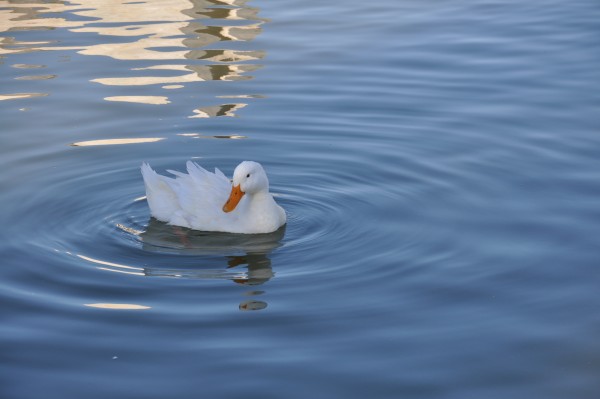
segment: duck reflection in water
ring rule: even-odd
[[[273,250],[280,246],[285,233],[285,225],[273,233],[263,234],[239,234],[208,232],[203,232],[170,225],[155,219],[151,218],[146,230],[139,235],[143,250],[156,253],[201,256],[224,256],[224,269],[199,269],[169,269],[148,267],[144,269],[144,273],[149,276],[180,277],[206,279],[228,279],[236,283],[246,285],[259,285],[268,281],[274,276],[269,255]],[[232,270],[244,265],[248,268],[246,273]]]

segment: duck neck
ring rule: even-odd
[[[270,206],[274,201],[271,194],[266,191],[259,191],[259,192],[248,195],[248,200],[249,198],[248,204],[250,208],[257,209]]]

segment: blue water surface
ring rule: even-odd
[[[600,45],[600,6],[597,1],[432,1],[200,0],[82,0],[56,1],[0,1],[0,200],[0,398],[402,398],[597,398],[600,391]],[[229,176],[242,159],[262,162],[277,200],[287,211],[288,225],[276,233],[260,236],[237,236],[188,230],[151,220],[139,168],[146,161],[160,172],[183,169],[190,158],[208,169],[217,167]]]

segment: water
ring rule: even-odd
[[[596,398],[600,391],[599,298],[600,213],[599,32],[600,8],[596,1],[452,1],[439,3],[390,0],[371,2],[176,0],[90,2],[3,1],[0,5],[0,190],[1,256],[0,391],[2,398],[280,398],[363,397],[392,398]],[[188,158],[231,175],[239,160],[258,160],[265,166],[278,202],[287,210],[286,228],[264,237],[205,234],[166,225],[150,219],[138,166],[145,160],[159,171],[182,170]]]

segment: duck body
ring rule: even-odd
[[[265,171],[259,163],[246,160],[236,167],[233,178],[233,185],[225,175],[218,169],[213,173],[188,160],[186,165],[188,173],[168,170],[174,177],[159,175],[146,163],[142,164],[141,170],[145,185],[147,201],[153,217],[163,222],[196,230],[233,233],[256,234],[274,232],[286,223],[286,212],[277,204],[269,191],[269,184]]]

